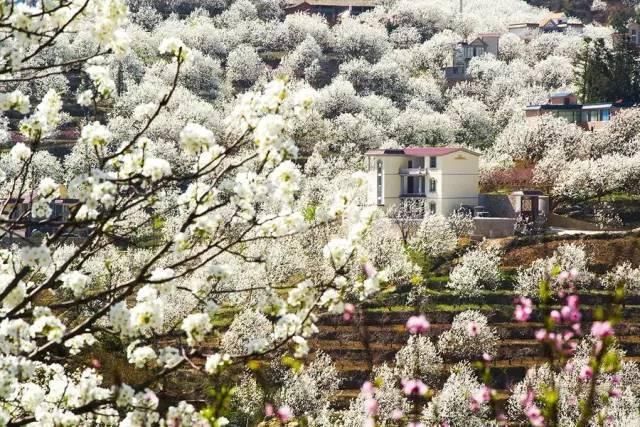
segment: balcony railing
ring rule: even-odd
[[[422,167],[418,167],[420,168],[400,168],[399,170],[399,174],[401,175],[416,176],[424,176],[426,173],[426,169]]]
[[[426,197],[426,193],[422,192],[423,193],[410,193],[402,192],[400,195],[401,198],[424,198]]]

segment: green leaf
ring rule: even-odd
[[[295,372],[300,372],[300,371],[304,365],[302,361],[293,357],[288,355],[284,355],[281,360],[283,364],[284,365],[290,368]]]

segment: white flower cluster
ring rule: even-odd
[[[10,151],[10,155],[13,161],[17,163],[23,163],[31,157],[32,153],[31,149],[23,143],[19,142],[12,147]]]
[[[116,91],[116,84],[111,78],[107,67],[98,65],[94,65],[87,67],[86,71],[90,78],[100,98],[109,100]]]
[[[458,242],[458,236],[454,226],[457,222],[451,222],[445,217],[441,215],[426,215],[422,221],[416,234],[411,241],[411,246],[432,257],[442,256],[450,253],[454,251]]]
[[[478,295],[483,289],[490,288],[495,289],[500,279],[500,259],[499,250],[494,247],[486,249],[472,249],[463,255],[460,264],[456,266],[449,276],[449,281],[446,285],[460,295],[469,296]]]
[[[198,154],[201,152],[212,150],[215,152],[219,150],[215,142],[215,138],[213,132],[198,124],[194,123],[188,123],[180,133],[180,143],[181,147],[186,153],[191,155]]]
[[[76,298],[82,296],[87,288],[91,281],[90,277],[78,271],[69,271],[63,274],[59,277],[63,283],[62,287],[70,290]]]
[[[164,311],[165,305],[163,299],[159,298],[158,291],[150,285],[145,285],[137,292],[136,299],[136,303],[130,310],[123,301],[112,306],[109,313],[110,322],[114,329],[119,332],[124,337],[149,336],[155,332],[161,332],[164,320]]]
[[[76,219],[81,220],[94,219],[98,217],[100,208],[106,209],[110,209],[114,206],[116,198],[116,186],[111,181],[103,179],[97,172],[94,176],[77,175],[69,184],[69,196],[78,199],[82,204],[76,215]]]
[[[190,49],[179,39],[175,37],[171,37],[162,40],[159,46],[159,52],[162,54],[169,54],[179,61],[183,62],[189,58],[190,54]]]
[[[187,335],[187,342],[191,347],[203,341],[206,335],[212,330],[212,326],[209,315],[204,313],[196,313],[186,316],[182,323],[181,328]]]
[[[447,380],[440,390],[429,403],[423,413],[422,421],[429,425],[459,425],[482,426],[491,424],[487,418],[490,411],[489,405],[485,402],[473,411],[469,403],[469,399],[476,390],[480,389],[481,385],[469,363],[459,363],[451,368],[451,373]]]
[[[80,142],[96,147],[102,147],[106,145],[111,141],[112,135],[108,128],[98,122],[93,122],[83,127],[81,133]]]
[[[438,342],[438,349],[441,354],[446,357],[452,357],[460,359],[480,359],[487,354],[492,357],[496,354],[499,338],[495,328],[490,327],[486,316],[478,311],[473,310],[469,310],[456,315],[451,325],[451,329],[442,333],[439,337]]]
[[[20,130],[23,135],[30,139],[37,139],[48,135],[55,130],[61,119],[60,113],[62,106],[62,101],[60,96],[54,89],[50,89],[44,97],[32,115],[21,121],[20,126]]]
[[[634,268],[631,263],[625,262],[619,265],[618,265],[611,271],[606,274],[604,278],[603,283],[606,288],[613,289],[621,285],[627,294],[637,294],[640,290],[640,268]]]
[[[570,243],[561,245],[556,249],[551,257],[536,260],[528,267],[519,268],[516,278],[515,290],[521,295],[533,297],[538,295],[540,287],[540,283],[543,279],[548,281],[551,289],[555,293],[564,289],[567,285],[576,286],[584,286],[592,282],[593,274],[589,272],[588,267],[591,258],[582,245]],[[566,274],[573,271],[571,282],[561,279],[560,272]]]
[[[275,165],[287,159],[296,158],[298,150],[290,136],[292,118],[303,119],[309,115],[313,106],[315,91],[307,89],[299,91],[292,98],[286,83],[282,80],[275,80],[266,85],[263,94],[247,93],[240,97],[238,105],[229,117],[228,122],[232,131],[242,134],[252,131],[259,158]]]
[[[0,111],[14,110],[19,112],[23,114],[27,114],[30,108],[30,103],[29,98],[20,91],[16,90],[8,93],[0,93]]]

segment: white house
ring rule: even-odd
[[[368,203],[387,209],[404,201],[415,200],[424,201],[425,208],[429,213],[447,215],[464,205],[472,207],[478,205],[479,158],[480,154],[461,147],[410,147],[402,149],[383,149],[371,150],[366,153],[369,176]]]

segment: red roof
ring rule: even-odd
[[[403,149],[379,149],[367,151],[366,155],[374,156],[385,155],[403,155],[421,157],[434,157],[447,155],[459,151],[464,151],[473,155],[480,156],[480,153],[474,152],[463,147],[408,147]]]

